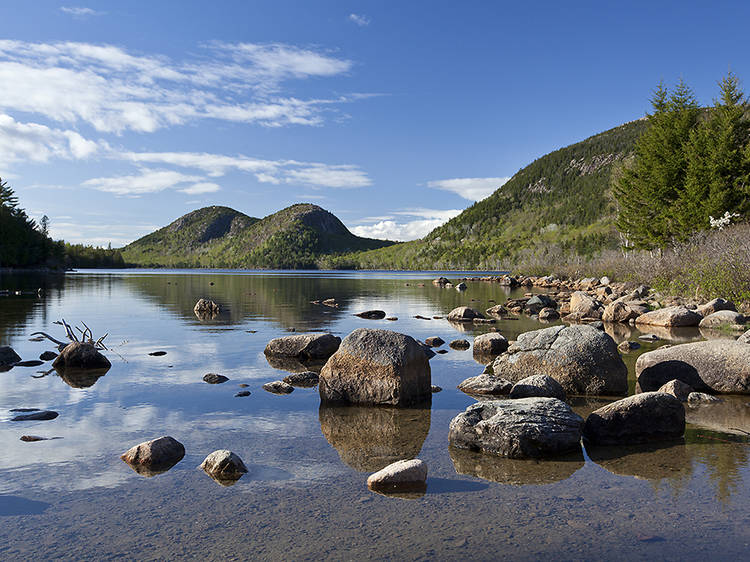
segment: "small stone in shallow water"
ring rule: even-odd
[[[246,397],[251,395],[251,392],[246,390],[244,391],[240,391],[238,392],[233,396],[238,397]]]
[[[445,342],[443,339],[437,336],[433,336],[425,339],[425,344],[431,347],[438,347],[442,346]]]
[[[618,350],[623,353],[628,353],[635,350],[640,349],[641,345],[637,342],[631,341],[622,341],[618,346]]]
[[[50,351],[45,351],[40,355],[39,359],[43,361],[47,361],[54,360],[57,356],[58,354],[54,352]]]
[[[131,448],[119,457],[141,476],[151,477],[164,472],[168,470],[183,458],[185,454],[184,446],[180,442],[169,436],[163,436],[156,439],[141,443]]]
[[[25,360],[27,361],[22,361],[18,362],[13,366],[17,367],[34,367],[39,366],[43,364],[43,361],[39,360]]]
[[[203,470],[219,483],[223,485],[231,485],[248,472],[248,470],[239,456],[227,449],[215,451],[208,455],[199,467]]]
[[[51,420],[57,418],[59,414],[57,412],[45,410],[38,410],[27,413],[18,414],[12,418],[11,417],[11,421],[46,421]]]
[[[167,354],[167,352],[163,351],[157,351],[153,352],[151,352],[150,351],[149,356],[163,356]]]
[[[450,342],[449,346],[453,349],[458,350],[465,350],[470,348],[471,344],[467,340],[463,339],[458,339]]]
[[[45,437],[30,435],[24,435],[20,437],[20,440],[26,442],[36,442],[40,441],[51,440],[62,439],[62,437],[53,437],[49,438]]]
[[[241,388],[246,388],[250,385],[244,383],[240,383],[238,386]]]
[[[442,387],[435,385],[431,385],[431,392],[433,393],[437,393],[442,391]]]
[[[369,476],[367,480],[367,485],[369,489],[377,491],[405,491],[425,488],[428,470],[427,466],[424,462],[418,459],[404,460],[398,461],[387,466],[381,470]]]
[[[229,380],[227,377],[214,373],[209,373],[203,376],[203,381],[212,384],[218,384],[223,383]]]
[[[388,317],[386,318],[385,319],[385,320],[390,321],[396,321],[399,319],[396,317]]]
[[[657,335],[653,334],[645,334],[638,337],[639,340],[648,341],[659,341],[660,338]]]
[[[282,381],[273,381],[263,385],[262,388],[268,392],[276,394],[289,394],[294,391],[294,387]]]
[[[299,373],[294,373],[289,375],[283,379],[283,382],[293,386],[305,387],[308,388],[317,385],[319,381],[319,376],[317,373],[310,371]]]
[[[354,315],[366,319],[382,319],[386,317],[386,313],[381,310],[371,310],[358,313]]]

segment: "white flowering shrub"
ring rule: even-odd
[[[722,217],[716,218],[709,216],[709,220],[711,228],[720,231],[731,224],[732,219],[740,217],[739,213],[730,213],[727,210]]]

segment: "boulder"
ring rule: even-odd
[[[679,380],[675,379],[666,383],[659,388],[657,392],[669,394],[673,396],[682,402],[686,402],[688,400],[688,396],[693,392],[693,388],[689,385]]]
[[[748,344],[750,343],[750,330],[748,330],[738,338],[737,342]]]
[[[93,344],[85,342],[75,342],[69,344],[62,350],[53,363],[53,367],[58,370],[73,369],[109,369],[111,365],[110,361],[101,353],[99,352]]]
[[[461,382],[457,388],[463,392],[472,395],[505,395],[509,393],[513,385],[507,380],[488,373],[483,373],[477,376],[468,378]]]
[[[571,326],[556,326],[521,334],[505,353],[497,357],[490,368],[495,376],[505,378],[512,382],[517,382],[533,374],[547,374],[559,382],[568,394],[611,395],[624,395],[627,391],[627,369],[618,352],[614,340],[607,334],[587,325],[575,325]]]
[[[448,315],[447,318],[449,321],[458,322],[471,322],[475,319],[483,319],[484,317],[481,313],[469,307],[462,306],[453,309]]]
[[[502,335],[496,332],[490,332],[478,336],[474,338],[473,349],[473,353],[480,355],[498,355],[506,351],[509,345],[507,339]]]
[[[622,399],[594,411],[588,416],[583,431],[585,443],[593,445],[624,445],[662,441],[676,440],[683,436],[685,428],[685,412],[682,403],[672,395],[659,392],[647,392]]]
[[[301,373],[294,373],[287,376],[283,379],[283,382],[293,386],[306,388],[316,386],[319,380],[319,376],[317,373],[310,371],[306,371]]]
[[[428,471],[427,464],[417,458],[412,460],[401,460],[389,465],[377,472],[369,476],[367,480],[367,485],[370,490],[383,492],[402,491],[424,490],[426,487],[426,482]]]
[[[702,328],[724,328],[736,330],[745,330],[746,319],[744,315],[730,310],[721,310],[705,316],[698,325]]]
[[[425,344],[430,347],[438,347],[442,346],[445,342],[442,338],[435,336],[431,337],[429,337],[425,339]]]
[[[449,345],[452,349],[459,350],[465,350],[471,347],[471,343],[464,339],[457,339],[450,342]]]
[[[507,314],[507,310],[506,309],[503,305],[498,304],[486,309],[485,313],[489,315],[499,316]]]
[[[572,294],[570,300],[570,314],[575,315],[581,318],[602,318],[602,312],[599,302],[585,292],[577,291]]]
[[[194,307],[194,312],[197,317],[201,319],[206,318],[212,318],[216,316],[220,313],[221,309],[219,305],[213,301],[208,299],[201,298],[197,302]]]
[[[219,384],[229,381],[228,377],[214,373],[208,373],[203,376],[203,381],[209,384]]]
[[[567,397],[565,392],[561,385],[554,379],[546,375],[532,375],[521,380],[514,384],[510,391],[509,398],[514,399],[533,397],[545,397],[556,398],[560,400],[565,401]]]
[[[636,374],[639,384],[643,390],[648,391],[657,389],[667,382],[676,379],[688,384],[696,391],[713,393],[750,394],[750,345],[730,340],[710,340],[683,344],[660,348],[640,356],[636,363]]]
[[[697,312],[690,310],[683,306],[672,306],[648,312],[636,318],[635,323],[638,324],[668,327],[698,326],[702,318]]]
[[[264,350],[266,356],[286,357],[304,360],[327,359],[336,352],[341,342],[340,338],[329,333],[309,333],[307,334],[297,334],[273,339],[269,342]]]
[[[9,346],[0,346],[0,367],[5,366],[11,366],[17,362],[21,361],[21,357]]]
[[[185,456],[185,450],[183,445],[170,436],[162,436],[162,437],[136,445],[124,453],[120,458],[140,474],[146,476],[152,476],[166,471],[179,462]]]
[[[692,392],[687,396],[687,401],[690,406],[723,402],[721,398],[705,393],[699,392]]]
[[[433,285],[443,287],[446,285],[450,283],[450,282],[447,278],[443,277],[440,277],[432,281]]]
[[[616,301],[606,306],[601,317],[604,322],[619,323],[626,323],[636,318],[645,312],[641,309],[631,308],[626,302],[620,301]]]
[[[459,282],[455,287],[456,290],[460,291],[464,291],[467,289],[467,285],[463,282]]]
[[[538,316],[539,320],[549,321],[556,320],[560,318],[560,314],[558,313],[556,309],[549,307],[545,307],[539,311]]]
[[[319,386],[321,400],[360,404],[377,404],[403,406],[424,401],[431,397],[431,373],[428,359],[421,344],[409,336],[386,330],[360,328],[345,337],[338,350],[327,362],[321,372]]]
[[[208,455],[198,467],[203,470],[210,476],[219,483],[226,486],[234,484],[241,477],[249,471],[240,457],[231,451],[225,449],[215,451]]]
[[[557,301],[546,295],[541,294],[533,296],[527,300],[523,307],[524,311],[529,314],[538,314],[543,308],[557,308]]]
[[[293,392],[294,388],[292,385],[287,383],[283,381],[271,381],[273,382],[266,383],[262,385],[262,388],[268,392],[276,394],[289,394]]]
[[[708,316],[716,312],[724,310],[735,311],[737,310],[735,305],[732,301],[728,301],[722,298],[716,298],[699,307],[695,310],[704,317]]]
[[[580,450],[581,429],[583,425],[583,419],[572,411],[568,405],[558,399],[535,397],[515,400],[495,400],[475,403],[451,421],[449,431],[449,441],[452,446],[461,449],[479,450],[509,458],[543,458]]]
[[[383,310],[370,310],[358,313],[354,315],[365,319],[381,319],[385,318],[386,314]]]

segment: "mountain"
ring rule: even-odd
[[[336,216],[318,206],[310,204],[295,204],[260,220],[226,207],[215,206],[202,208],[180,217],[169,225],[139,239],[124,247],[122,253],[126,263],[140,266],[171,267],[277,268],[316,268],[323,257],[375,249],[394,244],[391,242],[354,236]]]
[[[380,269],[501,269],[511,267],[530,259],[542,260],[551,255],[589,256],[601,250],[619,246],[619,236],[614,226],[616,210],[611,191],[611,178],[632,154],[635,142],[648,125],[644,118],[622,125],[541,157],[518,172],[504,185],[487,198],[476,203],[422,239],[381,249],[336,258],[332,266],[344,268]]]

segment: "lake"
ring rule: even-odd
[[[401,409],[321,406],[317,389],[296,388],[290,395],[270,395],[260,386],[288,374],[268,364],[262,350],[270,339],[295,332],[328,331],[342,337],[359,327],[387,328],[416,337],[471,338],[494,328],[489,325],[454,326],[443,319],[420,319],[446,316],[457,305],[483,309],[524,293],[488,283],[470,282],[466,292],[434,287],[430,281],[441,273],[395,272],[275,272],[126,270],[73,272],[62,275],[17,274],[0,276],[0,289],[43,291],[43,296],[0,297],[0,345],[10,345],[27,361],[55,347],[51,342],[30,341],[32,332],[43,331],[64,340],[60,319],[77,326],[87,323],[96,338],[105,334],[112,368],[103,377],[62,377],[44,367],[17,367],[0,374],[0,559],[38,559],[438,559],[624,559],[745,558],[750,540],[748,441],[750,397],[729,397],[721,404],[687,409],[688,426],[684,444],[623,448],[603,454],[538,462],[512,460],[448,449],[449,421],[475,401],[455,388],[460,381],[483,371],[470,351],[449,351],[431,359],[432,383],[441,387],[428,408]],[[366,476],[397,459],[421,457],[430,467],[426,494],[410,500],[368,492]],[[186,457],[167,472],[151,478],[140,476],[118,458],[128,447],[167,434],[185,445]],[[221,487],[196,466],[216,449],[231,449],[243,459],[250,472],[231,487]],[[702,339],[698,329],[660,335],[666,338],[625,356],[633,390],[636,355],[669,342]],[[511,340],[523,332],[547,326],[519,315],[493,326]],[[13,408],[41,408],[60,412],[52,421],[10,422]],[[192,311],[196,300],[206,297],[218,302],[225,310],[215,319],[201,321]],[[608,402],[601,398],[573,398],[573,408],[582,416]],[[352,314],[378,308],[399,321],[364,320]],[[615,340],[635,339],[641,332],[618,325]],[[210,371],[230,378],[224,384],[208,385],[201,378]],[[20,441],[22,434],[61,438],[38,442]],[[332,297],[341,305],[334,309],[310,302]],[[235,397],[242,383],[252,395]],[[453,280],[464,274],[442,273]]]

